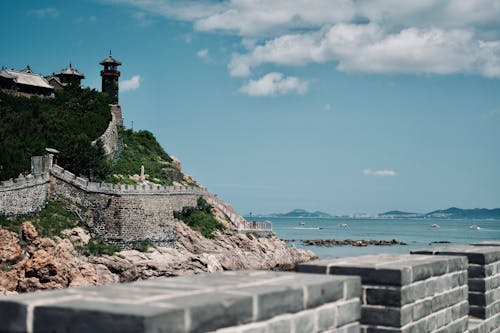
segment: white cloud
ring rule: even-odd
[[[120,82],[120,90],[123,92],[137,90],[140,86],[142,82],[142,79],[140,75],[134,75],[133,77],[127,80],[124,80]]]
[[[443,30],[435,28],[425,29],[410,28],[394,33],[387,33],[381,26],[373,24],[358,25],[354,24],[338,24],[320,32],[285,35],[268,41],[245,54],[234,54],[228,66],[231,76],[247,76],[251,74],[252,69],[266,63],[277,65],[297,66],[313,63],[337,62],[337,70],[352,72],[401,73],[416,74],[421,73],[436,74],[473,73],[491,77],[500,77],[500,42],[487,42],[475,40],[473,33],[465,30]]]
[[[57,9],[53,8],[42,8],[40,9],[36,9],[28,11],[28,15],[33,16],[35,16],[39,18],[55,18],[59,16],[61,14],[60,13]]]
[[[284,74],[276,72],[271,72],[256,80],[250,80],[240,88],[240,92],[252,96],[272,96],[292,93],[303,94],[307,92],[309,83],[296,77],[286,77]]]
[[[397,175],[396,171],[392,170],[378,170],[365,169],[364,168],[363,173],[365,176],[375,176],[382,177],[391,176],[395,176]]]
[[[206,48],[202,49],[200,49],[196,54],[198,57],[206,61],[209,61],[210,59],[209,50]]]
[[[411,1],[389,0],[229,0],[222,1],[196,0],[192,1],[170,0],[100,0],[109,3],[117,3],[133,5],[141,10],[171,18],[192,22],[197,31],[219,32],[241,36],[241,45],[247,50],[232,55],[228,68],[232,76],[244,77],[252,74],[253,69],[265,64],[284,66],[299,66],[315,63],[334,62],[340,71],[377,73],[434,74],[444,75],[458,73],[474,74],[500,79],[500,0],[457,1],[453,0],[427,0]]]

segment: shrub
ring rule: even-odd
[[[155,248],[157,247],[156,244],[149,240],[144,240],[140,242],[135,244],[134,249],[140,252],[147,252],[151,247]]]
[[[75,215],[71,212],[65,209],[61,202],[50,200],[47,204],[37,215],[33,216],[9,217],[0,217],[0,225],[8,230],[17,233],[21,232],[20,231],[21,224],[27,221],[31,221],[39,233],[43,237],[52,237],[57,236],[61,237],[61,231],[65,229],[73,228],[78,225],[78,221]]]
[[[108,255],[112,255],[116,253],[118,250],[117,246],[112,244],[106,244],[96,239],[91,239],[85,246],[77,247],[77,251],[82,254],[86,256],[100,256],[104,254]]]
[[[217,220],[212,213],[211,209],[212,207],[200,196],[197,201],[197,207],[183,207],[181,211],[174,212],[174,217],[182,221],[194,230],[199,231],[204,237],[209,238],[214,238],[213,232],[216,230],[222,230],[225,228],[224,225]]]

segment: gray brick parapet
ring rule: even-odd
[[[468,277],[470,312],[472,316],[482,319],[487,319],[495,315],[500,312],[500,247],[492,246],[457,246],[435,247],[413,251],[414,254],[424,254],[466,256],[468,259]]]
[[[172,278],[162,278],[125,284],[41,292],[0,298],[0,332],[29,332],[34,333],[57,332],[119,332],[123,333],[158,332],[294,332],[298,333],[331,332],[359,333],[360,303],[359,299],[361,287],[359,277],[333,276],[262,271],[241,271]]]
[[[363,332],[370,333],[411,332],[453,332],[462,333],[466,331],[468,323],[467,278],[467,258],[454,256],[418,256],[394,254],[382,254],[327,260],[322,260],[300,264],[297,269],[299,272],[338,275],[356,275],[361,277],[362,283],[362,306],[361,327]]]
[[[49,173],[45,173],[30,175],[4,181],[0,181],[0,214],[11,215],[20,215],[31,214],[37,212],[45,206],[48,195]]]

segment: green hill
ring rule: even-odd
[[[60,151],[58,158],[58,164],[74,173],[96,179],[103,179],[108,172],[107,165],[102,145],[94,145],[90,144],[105,131],[111,118],[110,110],[107,96],[92,89],[69,86],[62,90],[56,92],[55,98],[19,97],[0,92],[0,180],[17,177],[21,173],[30,172],[30,156],[43,154],[46,147],[54,148]]]
[[[333,217],[329,214],[321,211],[310,212],[303,209],[296,209],[286,213],[278,213],[270,214],[269,216],[273,217],[294,218],[329,218]]]
[[[453,207],[443,210],[438,210],[425,214],[426,217],[442,218],[459,219],[500,219],[500,208],[492,209],[481,208],[469,209],[463,209]]]

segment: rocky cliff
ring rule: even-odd
[[[178,239],[176,248],[150,247],[145,253],[134,250],[121,251],[113,255],[93,256],[87,257],[80,254],[75,248],[88,242],[90,238],[87,232],[80,227],[64,231],[65,237],[41,238],[32,223],[26,221],[22,226],[20,235],[0,228],[0,294],[92,285],[98,285],[116,282],[123,282],[160,276],[174,276],[216,271],[246,269],[293,269],[297,263],[310,260],[315,257],[312,252],[286,246],[284,242],[276,238],[256,238],[250,235],[237,234],[229,230],[218,231],[213,239],[207,239],[181,222],[177,224]]]

